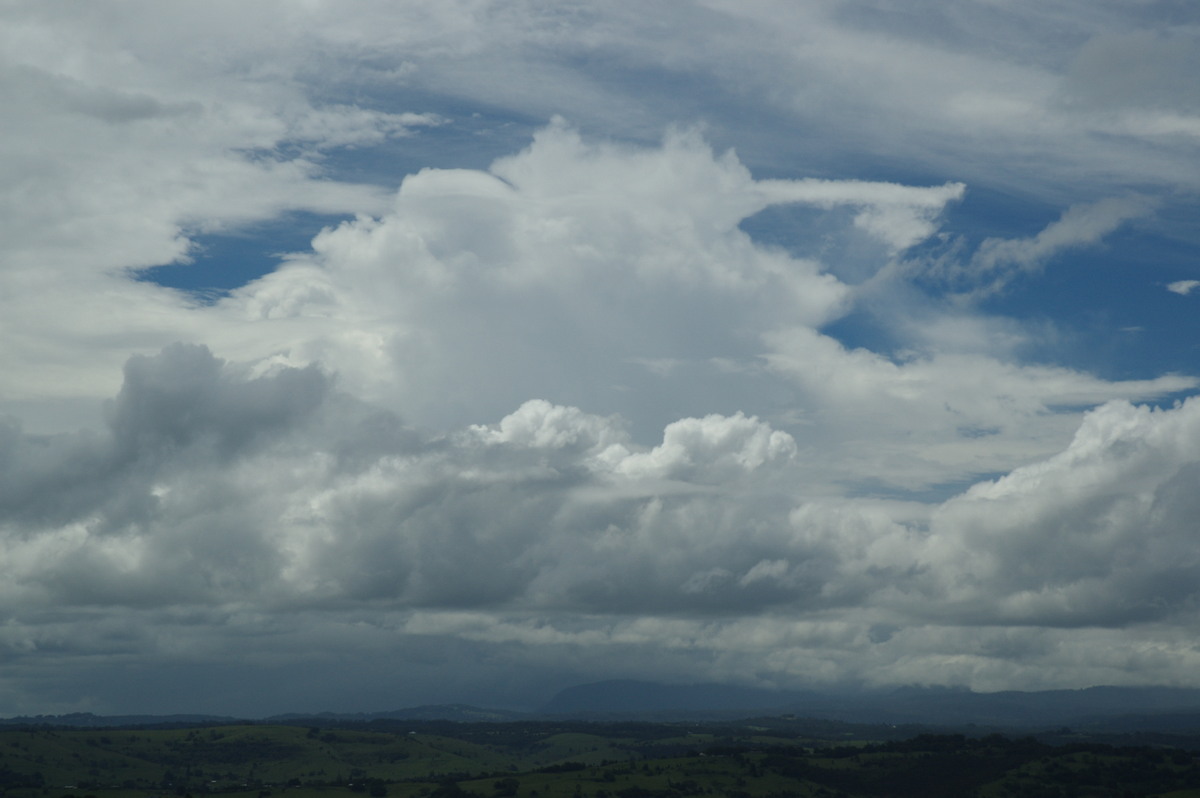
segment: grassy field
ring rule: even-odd
[[[500,724],[398,723],[389,728],[240,725],[182,729],[93,729],[33,728],[0,730],[0,793],[6,798],[130,798],[224,796],[231,798],[537,798],[687,798],[692,795],[749,798],[885,796],[1027,798],[1043,796],[1162,796],[1200,798],[1200,764],[1190,751],[1166,748],[1120,748],[1104,745],[1049,746],[1030,739],[1012,740],[996,735],[980,739],[948,735],[886,741],[831,739],[732,725],[718,728],[664,724]]]

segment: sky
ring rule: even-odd
[[[10,0],[0,9],[0,714],[371,711],[449,702],[532,709],[566,686],[614,677],[806,690],[934,685],[986,691],[1200,683],[1200,67],[1200,7],[1186,0],[780,0],[578,1]]]

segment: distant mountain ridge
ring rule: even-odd
[[[254,719],[200,714],[146,715],[119,715],[107,716],[88,713],[72,713],[61,715],[20,716],[0,719],[0,726],[50,726],[80,728],[146,727],[218,725],[245,723],[290,725],[303,724],[321,725],[325,723],[366,723],[383,720],[433,720],[463,722],[508,722],[530,719],[530,714],[506,710],[483,708],[460,704],[446,705],[429,705],[371,713],[289,713]]]
[[[539,720],[730,721],[757,717],[786,716],[851,723],[961,727],[972,726],[1023,729],[1069,726],[1094,731],[1155,731],[1200,732],[1200,689],[1158,687],[1094,687],[1076,690],[977,693],[962,688],[912,687],[857,691],[783,691],[719,684],[672,685],[632,680],[610,680],[574,686],[560,691],[536,712],[529,713],[459,704],[427,705],[370,713],[290,713],[255,719],[199,714],[105,716],[86,713],[0,718],[0,726],[51,726],[84,728],[197,726],[248,723],[315,726],[384,721],[445,721],[463,723],[502,723]]]
[[[463,722],[511,722],[529,719],[530,714],[508,710],[483,708],[462,704],[451,704],[447,705],[425,705],[395,710],[372,713],[336,713],[332,712],[312,713],[290,713],[268,717],[261,722],[292,723],[305,720],[320,721],[355,722],[369,722],[379,720],[445,720]]]
[[[0,718],[0,725],[19,726],[53,726],[83,728],[98,728],[148,726],[155,727],[209,725],[239,722],[235,717],[198,714],[145,715],[118,715],[108,716],[89,713],[70,713],[61,715],[16,716],[11,718]]]
[[[1144,728],[1153,725],[1156,717],[1173,726],[1196,724],[1200,729],[1200,689],[1153,687],[1094,687],[1076,690],[977,693],[965,689],[910,687],[853,692],[781,691],[724,685],[668,685],[628,680],[612,680],[576,686],[561,691],[542,707],[539,714],[554,716],[666,720],[670,718],[728,719],[737,716],[793,714],[799,716],[859,723],[1008,726],[1107,725],[1126,715]]]
[[[568,716],[584,714],[613,715],[642,715],[662,713],[714,713],[754,711],[775,712],[806,697],[808,693],[774,691],[765,689],[716,684],[670,685],[632,680],[609,680],[565,688],[539,709],[539,715]]]

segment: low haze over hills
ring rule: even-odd
[[[1105,687],[1061,691],[977,693],[961,689],[909,687],[868,691],[778,691],[718,685],[666,685],[625,679],[581,685],[563,690],[535,712],[521,712],[462,705],[429,705],[368,713],[291,713],[258,719],[270,723],[369,723],[381,721],[450,721],[462,723],[503,723],[547,719],[662,722],[679,721],[729,721],[754,717],[779,716],[850,723],[918,726],[1032,729],[1073,726],[1095,730],[1200,731],[1200,690],[1172,688],[1127,688]],[[149,726],[180,726],[234,722],[237,718],[199,715],[98,716],[87,712],[68,715],[11,718],[0,722],[15,725],[57,725],[77,727]]]
[[[1193,724],[1200,728],[1200,690],[1167,688],[1125,688],[1103,687],[1062,691],[977,693],[962,689],[932,688],[896,688],[862,692],[772,691],[714,685],[670,686],[631,681],[609,681],[566,689],[541,708],[541,714],[604,718],[622,717],[631,718],[744,717],[781,714],[852,722],[960,726],[967,725],[1025,727],[1086,724],[1116,724],[1136,718],[1153,726],[1153,718],[1159,718],[1164,726]]]

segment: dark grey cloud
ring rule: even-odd
[[[123,387],[111,409],[110,424],[118,457],[141,461],[178,458],[185,450],[205,459],[228,460],[254,448],[261,440],[269,441],[311,414],[327,397],[330,379],[314,367],[302,369],[282,369],[275,374],[251,379],[238,379],[205,347],[176,344],[155,357],[134,357],[125,366]]]

